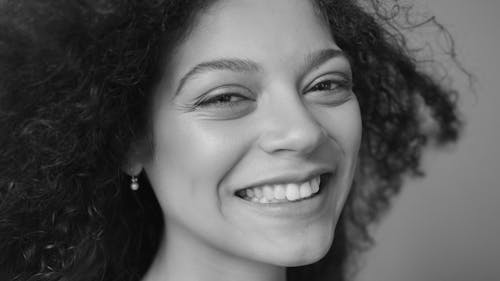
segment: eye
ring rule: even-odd
[[[330,105],[334,105],[342,103],[346,101],[352,97],[352,81],[347,74],[340,73],[330,74],[324,75],[311,82],[309,88],[306,89],[304,94],[306,99],[312,102],[317,103]]]
[[[343,84],[341,84],[337,81],[329,80],[325,80],[327,81],[322,81],[314,85],[310,90],[311,91],[329,91],[337,89],[339,87],[343,86]]]
[[[204,99],[203,99],[196,104],[198,108],[199,107],[216,106],[214,107],[232,106],[238,103],[243,101],[248,100],[248,98],[242,95],[234,93],[223,93],[225,94],[221,94]]]
[[[248,88],[238,85],[226,85],[214,89],[204,94],[198,98],[191,107],[191,110],[201,113],[205,116],[209,116],[214,119],[233,119],[242,117],[254,110],[256,106],[256,96]]]
[[[348,89],[349,91],[352,87],[352,80],[345,75],[326,75],[325,77],[321,77],[317,79],[313,82],[311,87],[307,90],[308,92],[321,91],[331,91]]]

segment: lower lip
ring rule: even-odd
[[[298,217],[309,217],[318,214],[327,205],[327,201],[329,190],[328,186],[333,177],[329,177],[324,184],[321,184],[320,191],[313,196],[305,199],[295,201],[275,203],[259,203],[246,200],[236,196],[234,196],[240,204],[253,213],[264,216],[269,217],[297,218]]]

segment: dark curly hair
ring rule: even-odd
[[[7,0],[1,2],[0,19],[0,254],[0,278],[11,280],[139,280],[147,270],[154,256],[162,235],[163,219],[159,206],[145,176],[139,177],[143,188],[138,192],[129,191],[127,178],[120,169],[132,142],[147,133],[151,89],[162,75],[160,61],[166,59],[170,49],[186,35],[196,16],[213,1],[193,0],[73,0]],[[392,197],[398,193],[406,175],[422,175],[420,164],[422,149],[431,141],[441,145],[456,140],[462,124],[456,113],[456,92],[437,79],[422,70],[395,23],[399,6],[397,1],[387,6],[379,0],[360,2],[349,0],[314,0],[329,24],[335,41],[350,57],[354,78],[354,89],[362,111],[363,133],[358,174],[336,229],[335,239],[330,251],[323,259],[311,265],[288,269],[288,280],[348,280],[348,267],[356,255],[373,244],[368,227],[378,220],[388,207]],[[433,126],[425,126],[430,120]]]

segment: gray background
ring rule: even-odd
[[[431,150],[424,158],[427,178],[409,181],[402,193],[395,201],[392,209],[375,231],[377,245],[366,255],[363,268],[358,276],[357,281],[500,281],[500,93],[500,1],[496,0],[417,0],[418,4],[431,11],[449,30],[455,39],[458,55],[468,70],[477,76],[476,94],[471,94],[463,75],[452,74],[456,81],[455,85],[462,91],[460,105],[468,123],[462,139],[457,145],[444,151]]]

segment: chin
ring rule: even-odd
[[[298,243],[287,243],[293,245],[292,247],[288,246],[284,246],[277,249],[275,247],[275,253],[268,253],[267,257],[272,257],[273,259],[268,261],[269,263],[285,267],[294,267],[308,265],[317,262],[327,254],[333,242],[333,233],[325,233],[322,235],[317,235],[307,239],[304,239]]]

